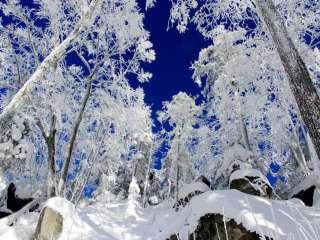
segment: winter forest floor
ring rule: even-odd
[[[154,207],[143,208],[133,200],[128,200],[116,203],[92,202],[81,203],[74,213],[72,208],[61,210],[60,203],[56,203],[57,207],[64,217],[64,230],[59,240],[75,239],[80,240],[164,240],[174,233],[179,233],[180,239],[187,239],[188,235],[195,230],[199,218],[207,213],[216,213],[223,214],[227,219],[234,219],[237,223],[241,223],[246,229],[277,240],[320,240],[320,208],[306,207],[298,200],[283,201],[271,200],[242,193],[236,190],[225,190],[223,191],[209,191],[193,198],[189,204],[177,212],[171,207],[172,203],[166,202]],[[38,219],[38,213],[28,213],[23,216],[11,227],[6,225],[4,219],[0,220],[0,240],[24,240],[32,238]]]

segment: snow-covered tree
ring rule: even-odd
[[[190,157],[190,152],[188,148],[192,143],[194,127],[197,121],[197,116],[200,112],[201,108],[197,106],[193,98],[182,92],[180,92],[174,96],[170,102],[164,102],[162,111],[158,113],[158,118],[163,124],[167,122],[173,129],[168,133],[170,141],[170,148],[167,154],[165,164],[166,177],[169,182],[169,187],[168,191],[170,194],[173,189],[174,191],[174,196],[177,197],[179,193],[179,182],[188,183],[194,178],[193,173],[193,163]]]
[[[222,135],[222,139],[225,137],[229,139],[231,144],[240,139],[241,143],[248,149],[252,148],[256,152],[257,143],[262,146],[268,146],[270,154],[267,158],[267,162],[262,165],[267,165],[276,159],[284,165],[290,161],[286,152],[291,152],[291,156],[295,158],[303,174],[309,174],[309,168],[318,169],[317,159],[313,158],[311,163],[306,164],[305,157],[301,148],[297,129],[304,128],[300,121],[292,122],[292,115],[298,114],[302,119],[315,145],[319,138],[318,133],[313,132],[319,118],[318,103],[318,97],[310,76],[316,76],[308,72],[304,62],[301,57],[301,49],[307,48],[300,35],[309,28],[313,29],[314,23],[310,24],[317,14],[316,4],[299,4],[298,1],[282,4],[277,1],[277,7],[273,6],[273,1],[186,1],[173,1],[170,20],[172,24],[177,23],[178,31],[186,31],[189,22],[194,23],[198,31],[206,38],[213,40],[214,45],[202,51],[199,61],[194,64],[196,82],[201,83],[201,77],[205,77],[207,82],[207,91],[214,92],[212,109],[218,113],[222,123],[222,128],[239,129],[234,133]],[[305,22],[304,29],[297,30],[298,23],[305,20],[302,15],[311,15]],[[294,19],[293,14],[300,12],[293,6],[303,9],[303,13]],[[284,21],[291,27],[290,36],[288,35]],[[306,101],[302,100],[306,94],[313,99]],[[227,35],[223,29],[232,32]],[[314,63],[309,68],[315,69]],[[292,37],[295,33],[294,44]],[[300,87],[296,87],[301,83],[304,83]],[[287,172],[292,172],[289,167]],[[300,64],[294,64],[295,60]],[[311,152],[313,147],[309,145]]]
[[[93,183],[99,179],[99,175],[106,172],[107,167],[119,166],[132,158],[130,150],[136,143],[136,136],[145,133],[151,135],[150,111],[143,101],[144,95],[142,89],[132,89],[128,82],[127,75],[134,76],[141,82],[148,81],[152,75],[141,68],[140,62],[151,62],[156,58],[151,44],[148,40],[149,34],[143,27],[143,16],[139,11],[137,4],[134,0],[120,1],[95,0],[90,2],[86,1],[38,1],[31,6],[14,1],[2,3],[1,9],[7,18],[13,18],[10,23],[2,22],[2,27],[6,30],[1,37],[6,39],[6,45],[1,46],[1,57],[7,61],[1,74],[5,89],[7,84],[17,86],[14,91],[8,91],[3,102],[2,125],[10,124],[15,115],[21,114],[28,120],[33,138],[42,140],[28,140],[36,148],[35,152],[42,152],[41,163],[46,162],[49,170],[47,185],[50,193],[57,192],[77,201],[88,182]],[[36,168],[43,168],[41,164],[36,164]],[[37,178],[44,178],[44,174]]]

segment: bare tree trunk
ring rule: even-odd
[[[144,185],[143,192],[143,207],[146,207],[147,197],[147,192],[149,184],[148,185],[149,181],[151,167],[152,157],[152,152],[151,148],[150,148],[147,153],[148,162],[147,171],[145,175]]]
[[[47,146],[48,156],[48,167],[47,188],[47,196],[48,198],[56,196],[55,181],[55,147],[56,127],[56,116],[53,114],[52,116],[49,134],[48,137],[46,134],[43,126],[40,121],[37,121],[37,124],[40,129]]]
[[[53,115],[52,119],[50,132],[49,135],[47,142],[48,150],[48,196],[51,197],[56,196],[55,181],[55,175],[56,177],[55,168],[55,148],[56,128],[56,120],[57,120],[55,115]]]
[[[177,161],[176,164],[177,169],[176,170],[176,202],[178,202],[179,198],[179,185],[180,169],[180,163],[179,165],[180,161],[180,139],[179,141],[178,147],[177,151],[178,157],[176,161]],[[180,131],[179,133],[179,140],[180,138]]]
[[[179,174],[179,168],[180,170],[179,165],[177,161],[177,165],[176,178],[176,202],[178,202],[179,198],[179,176],[180,172]]]
[[[305,64],[287,31],[284,23],[272,0],[254,0],[268,29],[274,42],[283,66],[288,78],[290,87],[296,100],[302,119],[307,128],[319,159],[320,156],[320,133],[319,129],[320,111],[320,100],[315,87]]]
[[[248,134],[247,127],[244,121],[243,116],[241,118],[242,131],[242,135],[244,143],[245,146],[247,150],[251,151],[252,150],[250,144]]]
[[[85,95],[82,101],[78,117],[77,116],[76,121],[73,130],[72,130],[70,143],[67,151],[67,155],[63,168],[61,176],[59,180],[58,191],[59,195],[62,196],[64,192],[66,184],[67,176],[71,161],[71,159],[76,139],[79,129],[81,123],[83,118],[84,112],[91,94],[92,88],[92,82],[95,74],[95,70],[89,77],[86,89]]]

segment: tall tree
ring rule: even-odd
[[[200,107],[196,105],[194,99],[183,92],[179,92],[177,95],[173,96],[172,101],[163,103],[163,110],[157,114],[159,115],[158,120],[164,124],[167,122],[173,128],[171,132],[168,133],[171,139],[170,148],[167,154],[167,159],[165,163],[166,177],[169,182],[169,186],[168,193],[171,194],[171,190],[174,190],[174,196],[178,201],[179,191],[179,182],[190,183],[194,178],[193,174],[194,172],[193,164],[188,147],[193,137],[194,126],[196,123],[196,118],[200,111]]]
[[[191,21],[195,23],[199,31],[206,37],[211,38],[214,30],[222,21],[230,29],[244,28],[249,30],[249,34],[260,36],[264,34],[263,28],[258,29],[259,19],[255,9],[259,10],[259,15],[264,22],[266,28],[269,33],[288,79],[290,88],[295,98],[302,119],[309,133],[318,156],[320,156],[320,140],[319,125],[320,111],[319,106],[320,100],[310,75],[304,61],[288,33],[287,28],[277,8],[272,0],[263,1],[258,0],[254,1],[239,1],[235,0],[221,1],[204,1],[204,2],[193,0],[178,0],[173,2],[173,6],[171,10],[171,23],[177,22],[178,30],[182,32],[186,30],[189,22]],[[307,14],[313,15],[317,14],[314,10],[314,6],[305,6],[304,11],[309,10]],[[191,14],[192,12],[196,12],[192,18]],[[294,6],[294,3],[290,3],[289,6]],[[303,5],[302,3],[295,6]]]
[[[316,89],[303,59],[295,46],[286,29],[286,27],[273,1],[274,0],[268,0],[264,1],[260,0],[255,0],[256,6],[257,6],[273,40],[285,71],[288,77],[290,87],[293,93],[298,106],[301,117],[308,130],[319,159],[320,157],[320,133],[319,129],[320,113],[320,99]]]
[[[2,124],[10,124],[12,116],[20,114],[30,122],[31,134],[29,141],[39,153],[39,157],[29,156],[28,161],[39,161],[32,166],[41,169],[48,164],[48,168],[37,176],[35,169],[30,171],[34,179],[47,179],[48,196],[53,195],[55,191],[76,202],[80,198],[85,187],[98,181],[100,175],[108,168],[118,170],[119,166],[127,164],[132,157],[131,149],[135,146],[136,135],[146,133],[150,134],[151,126],[150,111],[143,101],[144,94],[141,88],[134,89],[129,85],[128,75],[136,77],[140,82],[148,81],[152,75],[142,69],[140,62],[152,62],[156,58],[148,34],[143,25],[143,16],[139,11],[136,1],[132,0],[120,1],[87,1],[61,0],[47,1],[42,0],[30,5],[24,5],[18,2],[3,3],[0,8],[7,17],[13,19],[11,23],[0,22],[6,31],[1,35],[9,44],[1,46],[1,54],[9,60],[1,74],[2,83],[11,84],[17,88],[5,97]],[[20,13],[27,13],[23,17]],[[60,185],[56,184],[60,178]],[[33,43],[39,40],[39,44]],[[52,116],[56,116],[53,122]],[[5,157],[1,160],[6,161]]]

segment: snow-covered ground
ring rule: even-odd
[[[141,208],[134,200],[108,204],[100,202],[80,205],[74,214],[69,214],[69,217],[73,220],[73,224],[68,224],[68,229],[64,229],[63,234],[60,239],[63,240],[71,239],[84,240],[164,240],[172,234],[178,232],[182,240],[187,239],[188,234],[194,230],[197,224],[197,220],[206,213],[219,213],[224,215],[228,218],[233,218],[236,222],[241,223],[248,229],[273,238],[275,240],[320,240],[320,209],[307,207],[303,206],[300,201],[276,201],[249,195],[240,192],[236,190],[226,190],[224,191],[209,191],[193,198],[191,203],[177,212],[169,206],[173,206],[167,202],[155,207],[150,207],[146,209]],[[0,220],[0,240],[25,240],[30,239],[35,228],[38,216],[34,213],[29,213],[21,217],[14,227],[5,226],[4,219]]]

